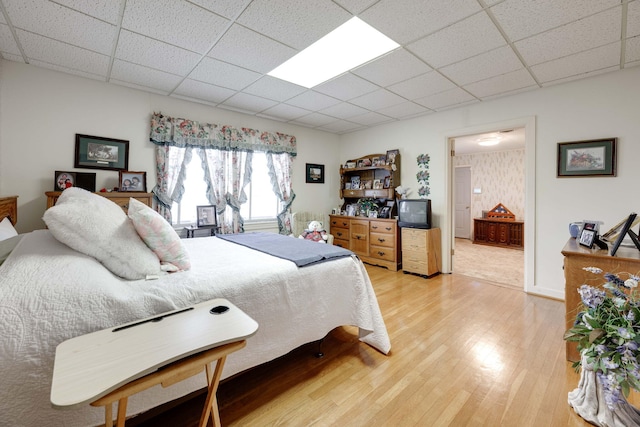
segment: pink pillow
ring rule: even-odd
[[[138,234],[146,244],[158,257],[164,265],[164,271],[187,270],[191,267],[188,253],[184,247],[180,238],[169,222],[153,209],[141,202],[133,198],[130,198],[128,211],[128,215],[132,222]],[[170,268],[174,266],[177,268]]]

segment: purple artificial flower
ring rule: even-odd
[[[602,305],[606,297],[605,291],[583,284],[578,290],[578,292],[584,305],[590,308],[596,308],[601,305]]]

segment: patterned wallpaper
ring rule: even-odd
[[[471,189],[480,188],[482,194],[471,194],[471,218],[482,217],[482,210],[490,210],[500,202],[513,213],[519,221],[524,219],[525,184],[524,149],[516,150],[454,156],[454,166],[471,166]]]

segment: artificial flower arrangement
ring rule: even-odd
[[[582,360],[573,364],[574,368],[578,369],[582,362],[586,363],[597,373],[597,377],[603,388],[605,400],[608,408],[613,410],[617,404],[625,402],[631,389],[640,392],[640,370],[638,349],[640,342],[640,301],[637,289],[640,277],[627,273],[617,274],[605,273],[603,289],[584,284],[578,289],[584,309],[578,313],[574,326],[565,333],[564,340],[578,342],[578,349],[582,355]],[[597,274],[604,273],[601,269],[594,267],[585,267],[584,270]]]

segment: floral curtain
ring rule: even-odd
[[[185,166],[191,159],[191,151],[195,146],[201,158],[207,184],[207,195],[210,202],[216,205],[223,232],[243,232],[243,220],[239,212],[241,206],[247,199],[244,189],[251,179],[251,159],[253,150],[267,153],[270,175],[274,190],[281,203],[282,211],[277,214],[280,232],[286,234],[290,233],[290,225],[286,218],[287,212],[295,196],[291,187],[291,160],[297,155],[296,140],[294,136],[279,133],[263,132],[252,129],[202,123],[185,119],[168,117],[154,112],[151,121],[150,141],[156,145],[157,177],[157,184],[153,191],[159,206],[159,212],[171,223],[171,207],[174,202],[180,202],[184,190]]]

